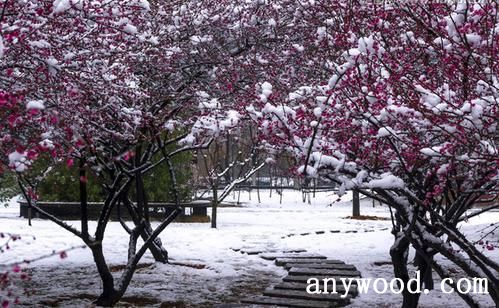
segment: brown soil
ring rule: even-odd
[[[352,216],[348,216],[343,219],[347,219],[362,220],[376,220],[385,221],[390,220],[390,218],[382,217],[367,215],[361,215],[359,216],[354,217]]]

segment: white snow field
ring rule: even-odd
[[[245,296],[260,295],[263,290],[279,282],[286,274],[285,270],[255,255],[242,254],[230,248],[295,249],[304,249],[353,264],[361,271],[363,277],[393,279],[392,264],[374,265],[379,261],[389,262],[389,249],[394,239],[390,232],[391,220],[358,220],[344,219],[351,214],[351,197],[345,195],[340,202],[329,205],[339,197],[329,192],[317,193],[310,203],[302,203],[301,192],[285,191],[281,204],[275,191],[270,198],[269,191],[260,191],[261,203],[257,203],[257,192],[253,191],[250,198],[247,192],[241,193],[242,208],[219,208],[218,229],[210,229],[209,224],[193,223],[173,223],[162,233],[161,238],[173,261],[186,264],[206,265],[204,269],[175,265],[152,264],[153,260],[148,252],[140,263],[145,265],[137,271],[123,301],[117,306],[126,307],[144,306],[151,307],[211,307],[224,303],[236,303]],[[100,284],[90,251],[86,249],[77,249],[68,252],[68,257],[62,260],[56,256],[29,264],[29,270],[33,277],[27,288],[34,293],[21,298],[22,304],[29,306],[88,307],[100,291]],[[33,226],[29,227],[26,220],[18,217],[19,209],[14,199],[7,208],[0,208],[0,232],[10,232],[37,236],[35,241],[24,235],[23,240],[14,242],[10,250],[0,255],[0,265],[34,257],[81,244],[79,239],[47,220],[33,219]],[[106,257],[111,266],[124,264],[127,253],[128,236],[118,222],[110,222],[104,244]],[[353,300],[351,307],[400,307],[402,297],[391,293],[377,294],[372,291]],[[421,307],[466,307],[465,303],[455,294],[445,294],[441,292],[437,280],[436,289],[421,296]],[[479,239],[484,228],[499,220],[499,212],[492,212],[473,219],[461,228],[470,237]],[[362,199],[361,214],[389,218],[388,208],[377,204],[374,208],[371,200]],[[494,304],[484,295],[476,295],[486,308]],[[498,249],[486,252],[495,260],[499,259]],[[498,235],[491,235],[493,240],[497,241]],[[72,221],[73,226],[78,226],[78,221]],[[115,274],[119,275],[119,269],[115,267]],[[322,235],[316,231],[326,231]]]

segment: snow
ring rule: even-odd
[[[360,38],[358,41],[358,49],[359,53],[374,53],[375,51],[373,47],[374,43],[374,40],[372,35],[368,37],[366,37]]]
[[[219,126],[221,131],[231,128],[235,127],[239,122],[239,121],[242,116],[238,111],[234,110],[230,110],[226,112],[226,117],[223,119],[219,121]]]
[[[320,118],[322,114],[323,111],[321,107],[317,107],[313,109],[315,110],[313,111],[316,118]]]
[[[314,167],[307,165],[302,165],[304,166],[300,166],[297,170],[298,173],[301,174],[305,175],[309,177],[316,177],[318,173],[318,171]]]
[[[256,191],[230,194],[228,202],[235,202],[239,197],[244,206],[233,208],[219,208],[219,229],[210,229],[208,224],[190,223],[173,223],[162,233],[161,238],[173,261],[192,264],[204,264],[207,268],[197,269],[175,265],[155,264],[137,271],[124,298],[147,298],[153,300],[149,307],[159,307],[161,303],[181,302],[188,307],[209,307],[223,303],[236,303],[243,297],[260,295],[264,289],[278,283],[287,274],[283,269],[256,256],[235,252],[230,248],[281,249],[305,249],[353,264],[360,270],[364,278],[394,278],[391,264],[376,266],[374,261],[390,262],[389,249],[393,242],[393,236],[390,232],[391,222],[387,220],[353,220],[344,218],[351,215],[351,193],[341,197],[339,202],[333,202],[339,198],[334,192],[316,192],[315,197],[309,193],[310,203],[302,203],[302,192],[285,190],[280,204],[280,197],[275,191],[261,190],[259,204]],[[57,256],[39,261],[28,266],[33,278],[29,285],[36,293],[21,299],[26,306],[39,305],[43,302],[54,303],[60,307],[89,306],[91,300],[99,294],[100,285],[90,251],[86,248],[68,251],[68,258],[61,260]],[[81,244],[80,240],[47,220],[33,219],[33,227],[29,227],[26,220],[17,217],[19,208],[14,199],[8,208],[0,208],[0,231],[12,231],[24,235],[23,240],[14,242],[10,251],[0,255],[0,264],[38,256]],[[108,232],[104,241],[105,254],[111,266],[122,264],[126,258],[128,237],[117,221],[108,224]],[[401,296],[390,293],[379,295],[371,291],[354,299],[351,307],[401,307]],[[443,294],[438,288],[421,296],[421,307],[468,307],[456,294]],[[499,212],[491,212],[471,219],[461,230],[474,238],[482,237],[478,231],[499,220]],[[367,199],[361,199],[361,214],[387,218],[391,215],[386,207]],[[476,296],[485,307],[493,306],[487,296]],[[153,260],[148,251],[140,263],[144,265],[151,264]],[[499,250],[486,252],[492,258],[499,259]],[[73,226],[79,226],[77,221],[69,221]],[[30,239],[29,234],[36,235],[36,240]],[[414,253],[411,249],[409,260],[413,259]]]
[[[26,107],[28,110],[32,109],[41,110],[45,109],[44,101],[40,100],[32,100],[27,103]]]
[[[29,42],[30,46],[38,48],[49,48],[51,47],[50,43],[45,40],[37,40],[35,41],[31,41]]]
[[[273,114],[282,119],[287,115],[289,115],[294,118],[296,116],[296,112],[288,106],[287,105],[275,106],[269,103],[267,103],[262,110],[263,115],[264,114]]]
[[[138,30],[134,25],[130,24],[126,24],[123,28],[123,31],[127,32],[125,33],[133,34],[137,34]]]
[[[135,2],[137,3],[136,4],[143,9],[147,11],[151,10],[150,9],[150,3],[146,0],[139,0]]]
[[[480,142],[481,144],[488,153],[492,155],[497,155],[498,153],[498,151],[496,147],[495,148],[493,141],[489,142],[485,140],[481,140]]]
[[[293,44],[293,46],[292,44],[293,48],[299,52],[303,52],[305,49],[302,45],[298,44]]]
[[[8,155],[9,162],[9,166],[18,172],[22,172],[26,170],[29,166],[31,163],[27,158],[27,153],[25,152],[21,153],[17,151],[14,151]]]
[[[202,101],[198,106],[198,108],[203,109],[216,109],[221,107],[221,105],[218,100],[219,99],[214,98],[209,101]]]
[[[318,27],[317,30],[318,39],[321,40],[326,36],[327,32],[327,28],[325,27]]]
[[[383,127],[379,129],[377,135],[378,138],[386,137],[388,136],[395,135],[395,134],[392,128],[390,127]]]
[[[273,157],[269,157],[265,159],[265,163],[268,164],[274,164],[276,163],[275,159],[271,158]]]
[[[2,37],[0,35],[0,60],[4,55],[4,51],[5,49]]]
[[[440,175],[445,174],[449,168],[450,166],[450,164],[444,164],[442,165],[441,165],[437,171],[437,174]]]
[[[441,102],[441,98],[439,96],[432,92],[419,85],[414,86],[418,92],[419,91],[422,95],[421,96],[421,102],[427,106],[431,108],[436,106]]]
[[[260,99],[263,103],[267,103],[269,97],[272,93],[272,85],[268,82],[264,82],[261,86],[261,92]]]
[[[204,43],[212,41],[213,39],[211,35],[207,35],[203,36],[193,35],[195,36],[191,36],[190,39],[193,44],[196,45],[200,43]]]
[[[209,114],[199,117],[196,122],[192,127],[191,132],[184,138],[179,142],[182,145],[193,145],[197,140],[200,135],[200,143],[203,138],[214,137],[219,136],[221,132],[227,130],[236,126],[239,122],[242,116],[238,111],[234,110],[228,110],[223,113],[213,115]],[[200,103],[199,107],[203,109],[207,107]]]
[[[376,179],[372,180],[365,184],[366,187],[371,188],[391,189],[404,188],[405,184],[404,184],[403,180],[389,173],[386,173],[381,175],[379,179]]]
[[[256,55],[256,58],[257,62],[263,65],[265,65],[269,63],[269,61],[265,59],[260,55]]]
[[[312,87],[308,86],[301,86],[299,89],[293,92],[289,93],[288,97],[290,101],[294,100],[298,100],[299,101],[304,99],[309,95],[311,94],[313,90]]]
[[[470,33],[465,35],[467,42],[472,45],[478,46],[480,44],[481,40],[481,36],[477,34],[473,33]]]
[[[196,94],[198,96],[201,98],[205,98],[205,99],[210,97],[210,96],[207,92],[203,91],[197,91]]]
[[[71,8],[71,1],[69,0],[55,0],[53,3],[53,12],[56,13],[62,13]]]
[[[49,56],[45,61],[48,67],[49,72],[51,75],[55,75],[57,72],[58,67],[59,69],[59,63],[57,59],[52,56]]]
[[[51,149],[50,150],[54,148],[54,146],[53,142],[49,139],[45,139],[40,142],[39,141],[39,145],[43,148],[47,149]]]
[[[427,156],[441,156],[441,154],[440,152],[442,148],[442,146],[434,146],[436,147],[428,148],[423,148],[419,151],[423,154]]]
[[[158,37],[152,36],[148,39],[148,43],[149,42],[154,45],[158,45],[159,43]]]

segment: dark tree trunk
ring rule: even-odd
[[[400,278],[403,282],[404,288],[402,293],[403,301],[402,308],[417,308],[419,300],[420,293],[411,293],[407,290],[410,286],[408,284],[410,277],[408,271],[407,265],[409,249],[410,242],[404,235],[399,233],[396,237],[394,245],[390,248],[390,253],[394,269],[394,273],[396,278]],[[411,289],[414,290],[415,288],[411,283]]]
[[[230,140],[230,136],[228,134],[225,145],[226,146],[225,153],[225,168],[230,168],[231,156]],[[231,174],[230,172],[226,172],[224,176],[224,178],[226,185],[231,182]]]
[[[353,207],[352,216],[355,217],[359,217],[360,215],[360,198],[359,193],[357,190],[353,190],[353,198],[352,203],[353,201]]]
[[[214,185],[213,188],[213,194],[212,207],[211,228],[217,228],[217,216],[218,198],[218,189],[217,185]]]
[[[80,201],[81,209],[81,224],[82,234],[88,238],[88,204],[87,183],[85,165],[84,160],[80,159],[79,172],[79,177],[80,175],[79,182]]]
[[[114,279],[107,265],[104,255],[103,256],[102,244],[95,243],[90,246],[97,269],[102,282],[102,290],[103,290],[101,294],[94,303],[98,306],[110,307],[117,303],[121,297],[114,287]]]
[[[432,290],[434,289],[434,283],[432,275],[432,271],[431,264],[428,264],[428,263],[420,253],[416,252],[415,258],[414,259],[414,263],[418,268],[421,274],[421,278],[424,285],[425,289]]]
[[[156,262],[167,263],[168,263],[168,252],[163,246],[161,239],[158,237],[148,246],[149,250],[153,256]],[[142,233],[141,231],[141,238],[145,241],[149,238],[153,231],[153,230],[148,220],[145,224],[145,228],[144,229]]]
[[[149,249],[154,258],[156,262],[168,263],[168,252],[163,246],[160,238],[156,238],[149,246]],[[132,205],[128,199],[124,198],[123,197],[122,202],[126,206],[134,224],[138,226],[141,222],[140,214],[135,211]],[[145,241],[148,239],[152,232],[152,228],[149,221],[145,221],[143,230],[140,233],[141,238]]]

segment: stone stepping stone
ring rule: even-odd
[[[216,304],[212,307],[215,308],[248,308],[252,307],[251,305],[247,304],[234,303],[230,303],[228,304]]]
[[[280,251],[283,253],[305,253],[308,251],[305,249],[285,249]]]
[[[261,256],[260,257],[266,260],[273,260],[281,258],[294,259],[327,259],[327,257],[322,255],[309,253],[263,253],[259,255]]]
[[[268,289],[264,291],[262,296],[247,298],[240,301],[244,304],[253,304],[259,307],[268,306],[278,306],[312,308],[335,307],[345,306],[349,304],[351,298],[358,295],[357,280],[349,280],[358,277],[361,275],[354,265],[348,264],[340,260],[330,260],[325,256],[313,253],[308,253],[304,250],[286,251],[276,252],[272,250],[268,250],[265,252],[258,253],[261,258],[267,260],[273,260],[277,266],[282,266],[288,271],[288,275],[272,289]],[[310,294],[306,292],[308,286],[307,282],[311,277],[319,280],[319,288],[324,292],[324,279],[328,279],[327,283],[328,293]],[[346,290],[341,279],[348,279],[349,287],[349,293],[344,297]],[[256,252],[256,247],[241,248],[241,252]],[[322,234],[319,230],[316,234]]]
[[[258,248],[241,248],[239,252],[244,254],[253,255],[257,255],[263,252],[264,252],[268,251],[266,249]]]
[[[284,269],[297,268],[319,269],[323,269],[344,270],[356,270],[355,266],[350,264],[326,263],[325,264],[319,263],[295,263],[289,262],[284,265]]]
[[[337,276],[356,277],[360,277],[360,272],[355,270],[347,270],[325,269],[303,268],[291,268],[289,271],[289,275],[302,276],[306,275],[307,276],[313,277],[318,276]]]
[[[315,259],[305,258],[301,259],[293,258],[276,258],[275,261],[276,265],[280,266],[284,266],[288,263],[295,263],[293,264],[300,263],[305,263],[324,264],[344,264],[346,263],[340,260],[320,259]]]
[[[262,253],[263,252],[269,252],[269,249],[264,248],[260,247],[243,247],[239,248],[231,248],[233,251],[242,253],[243,254],[253,255]]]
[[[308,285],[306,283],[294,282],[282,282],[274,286],[274,289],[280,289],[297,290],[306,291],[306,289]],[[341,282],[340,280],[338,284],[338,281],[336,287],[336,292],[342,296],[345,292],[345,288]],[[351,285],[349,291],[349,295],[355,296],[358,295],[357,285]],[[319,289],[323,291],[324,289],[324,285],[321,280]],[[330,282],[328,285],[328,291],[331,292],[333,291],[332,287]]]
[[[267,305],[270,306],[279,306],[301,308],[328,308],[338,306],[333,303],[330,303],[322,301],[310,300],[306,300],[286,298],[273,297],[263,296],[259,296],[257,297],[249,298],[241,300],[244,303],[253,304],[261,306]]]
[[[289,275],[283,278],[284,283],[285,282],[290,282],[307,283],[308,279],[313,278],[315,278],[321,281],[326,278],[331,279],[335,279],[337,285],[341,285],[342,283],[341,278],[353,278],[355,277],[350,277],[340,276],[336,275],[336,276],[331,275],[325,276],[319,276],[319,275],[311,277],[311,276],[291,275]],[[357,280],[352,280],[352,285],[356,285],[357,284]]]
[[[305,291],[294,290],[276,289],[273,289],[264,291],[265,296],[285,298],[287,299],[292,298],[292,299],[311,300],[327,302],[333,302],[342,305],[348,304],[350,302],[350,298],[348,296],[343,298],[338,294],[309,294]]]
[[[266,253],[299,253],[306,252],[306,250],[304,249],[292,249],[282,250],[273,248],[259,247],[244,247],[240,248],[230,248],[234,251],[250,255],[256,255]]]

